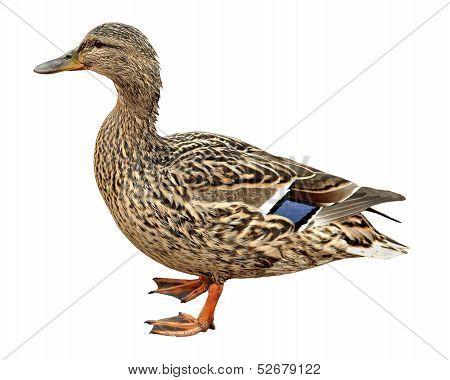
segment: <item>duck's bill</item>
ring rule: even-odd
[[[49,74],[56,73],[64,71],[82,70],[86,68],[83,64],[79,62],[78,57],[78,49],[76,48],[66,53],[60,57],[43,63],[39,65],[34,68],[34,72],[41,74]]]

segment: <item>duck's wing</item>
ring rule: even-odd
[[[241,202],[250,206],[259,207],[269,200],[277,190],[286,188],[297,180],[305,180],[316,175],[313,169],[293,161],[273,156],[257,148],[236,139],[213,134],[191,132],[186,134],[179,134],[169,137],[172,148],[172,160],[167,169],[178,184],[185,186],[191,190],[194,199],[215,202]]]
[[[193,200],[218,203],[225,202],[239,202],[258,209],[263,214],[273,214],[285,217],[295,224],[296,229],[303,229],[307,226],[325,224],[357,214],[379,203],[404,199],[401,195],[365,187],[361,188],[353,182],[312,168],[289,159],[275,156],[239,140],[217,135],[197,133],[179,135],[171,141],[173,148],[173,159],[168,169],[175,183],[189,189]]]

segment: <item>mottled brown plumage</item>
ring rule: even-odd
[[[214,309],[226,280],[234,278],[250,278],[278,275],[299,271],[344,258],[360,256],[389,256],[405,252],[405,248],[375,230],[360,213],[378,203],[404,198],[397,194],[358,186],[351,182],[281,157],[277,157],[236,139],[211,133],[196,132],[160,137],[155,130],[161,84],[157,55],[145,36],[133,27],[117,23],[102,24],[89,32],[77,49],[58,59],[39,66],[34,71],[46,73],[68,70],[89,69],[106,76],[114,82],[118,92],[117,104],[105,120],[98,134],[95,151],[95,176],[100,191],[118,227],[139,250],[165,266],[186,273],[199,276],[199,280],[156,279],[159,293],[172,295],[187,302],[205,291],[209,292],[207,304],[198,319],[184,315],[159,321],[151,321],[154,333],[179,336],[192,335],[212,327]],[[280,189],[289,188],[292,201],[314,206],[317,212],[299,226],[286,217],[260,210]]]

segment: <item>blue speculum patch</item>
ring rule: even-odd
[[[317,211],[318,207],[314,206],[293,201],[286,198],[283,198],[275,205],[269,213],[285,217],[290,220],[298,227],[309,220],[310,217]]]

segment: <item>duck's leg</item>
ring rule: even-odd
[[[149,292],[149,294],[158,293],[167,295],[175,297],[181,300],[182,303],[187,302],[195,298],[203,293],[208,290],[208,287],[212,280],[205,276],[201,276],[197,279],[193,280],[167,279],[169,278],[155,278],[153,279],[156,283],[159,289]]]
[[[187,314],[181,313],[177,316],[158,320],[150,320],[145,322],[149,324],[154,326],[150,332],[150,333],[164,335],[181,337],[194,335],[200,332],[204,332],[211,328],[214,329],[213,321],[214,319],[214,311],[223,289],[223,284],[211,283],[208,288],[208,296],[206,302],[197,318]]]

